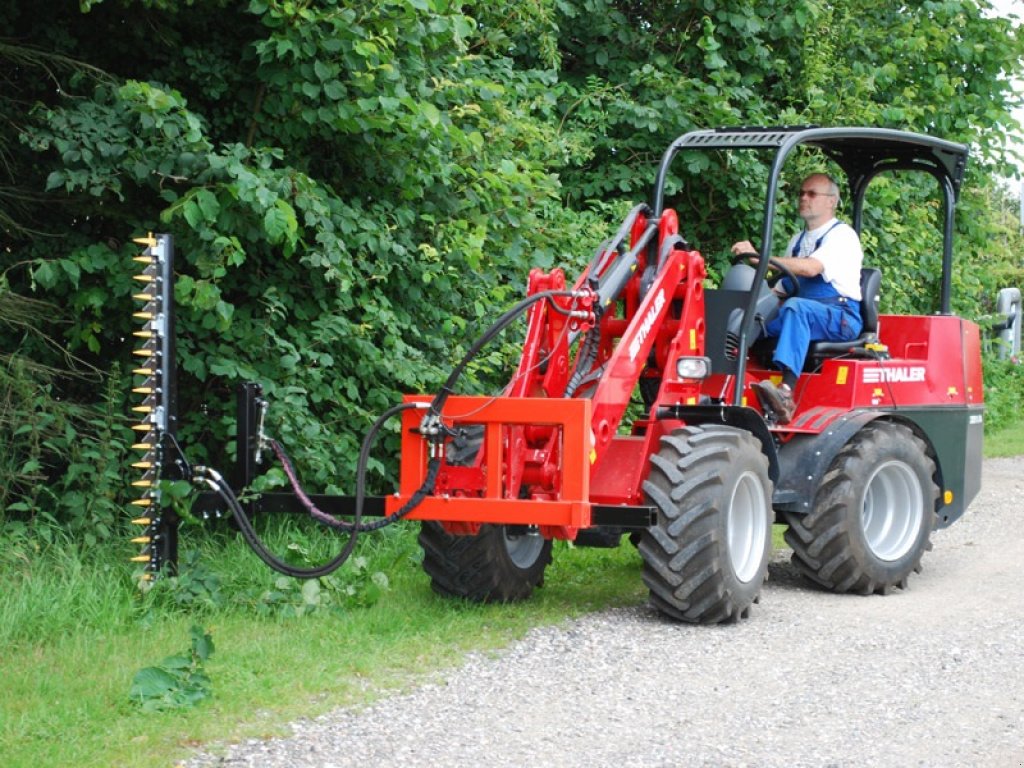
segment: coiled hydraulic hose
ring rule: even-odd
[[[341,566],[351,556],[359,533],[384,527],[398,521],[412,511],[432,489],[440,466],[440,461],[434,458],[429,461],[427,474],[423,484],[403,507],[381,520],[369,525],[362,525],[361,521],[365,499],[365,479],[370,450],[380,429],[394,414],[423,405],[407,402],[390,408],[376,420],[364,439],[357,466],[357,483],[353,522],[342,521],[318,509],[301,488],[290,461],[277,441],[271,443],[288,476],[301,502],[318,522],[349,533],[349,539],[338,555],[324,564],[311,568],[299,568],[291,565],[272,554],[260,539],[233,490],[218,472],[208,467],[198,466],[194,469],[194,477],[210,487],[221,496],[231,511],[247,544],[272,569],[295,578],[316,578],[329,574]]]

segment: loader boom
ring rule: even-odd
[[[657,223],[638,211],[626,223],[631,239],[629,248],[602,250],[575,284],[582,299],[558,299],[531,307],[521,360],[503,398],[451,398],[442,417],[452,432],[483,425],[483,448],[472,466],[442,465],[433,497],[426,499],[409,518],[440,521],[449,533],[475,534],[483,523],[537,527],[546,538],[575,539],[579,530],[593,526],[591,474],[602,474],[602,506],[636,507],[636,527],[646,526],[650,516],[641,495],[646,453],[673,421],[652,421],[640,435],[618,435],[623,416],[642,376],[660,384],[658,402],[667,405],[696,404],[700,382],[678,378],[674,361],[680,356],[703,357],[703,284],[706,274],[702,257],[679,240],[676,214],[668,209]],[[400,495],[387,500],[388,511],[403,505],[425,479],[429,451],[417,430],[417,414],[408,412],[403,421]],[[560,269],[548,273],[536,269],[530,272],[528,295],[567,287]],[[612,464],[631,471],[601,471]],[[575,336],[580,340],[574,351],[570,343]]]

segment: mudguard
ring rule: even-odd
[[[837,419],[818,435],[796,435],[779,449],[780,477],[776,484],[772,503],[775,508],[790,512],[807,513],[811,512],[814,495],[830,465],[844,445],[867,424],[883,415],[880,411],[859,410],[851,412]]]

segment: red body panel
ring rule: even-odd
[[[879,408],[959,406],[982,405],[983,395],[980,362],[980,337],[978,325],[954,316],[904,316],[882,315],[879,324],[879,341],[888,347],[890,359],[838,358],[825,360],[819,372],[802,374],[798,381],[795,394],[797,410],[791,423],[776,430],[780,432],[819,433],[836,419],[856,408]],[[753,365],[748,370],[748,383],[779,374]],[[753,407],[760,407],[748,386],[745,401]],[[708,382],[710,388],[723,385],[723,377]]]
[[[648,259],[643,249],[619,299],[604,309],[596,360],[584,363],[570,355],[569,334],[588,330],[593,320],[568,320],[564,310],[594,311],[588,299],[559,299],[561,312],[542,301],[531,307],[523,352],[515,375],[502,398],[450,397],[443,414],[446,425],[484,424],[484,447],[473,466],[442,465],[433,495],[424,500],[409,518],[441,521],[451,533],[472,533],[483,523],[538,525],[545,536],[573,539],[579,529],[590,526],[591,503],[639,504],[640,486],[647,469],[647,455],[665,429],[678,426],[678,422],[654,422],[641,437],[618,437],[619,427],[641,375],[661,381],[661,389],[671,403],[694,403],[700,395],[699,381],[676,381],[674,361],[679,354],[704,355],[704,262],[699,253],[676,248],[668,252],[651,284],[641,298],[640,283]],[[403,418],[400,494],[387,500],[388,511],[398,509],[425,481],[429,445],[416,431],[422,414],[409,410]],[[528,293],[565,289],[562,271],[531,271]],[[566,399],[567,382],[580,364],[597,382]],[[675,215],[660,218],[655,253],[661,254],[661,243],[679,232]],[[576,284],[577,289],[603,274],[617,257],[610,253],[595,264],[596,275],[583,274]],[[639,216],[632,229],[633,244],[640,242],[649,224]],[[591,494],[591,478],[600,478],[598,493]]]

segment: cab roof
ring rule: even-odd
[[[674,141],[674,149],[762,149],[779,151],[780,161],[799,145],[815,146],[844,170],[853,191],[859,189],[874,176],[885,170],[919,170],[930,173],[942,182],[947,179],[958,197],[970,149],[965,145],[918,133],[875,127],[839,127],[787,126],[783,127],[730,127],[689,132]]]

